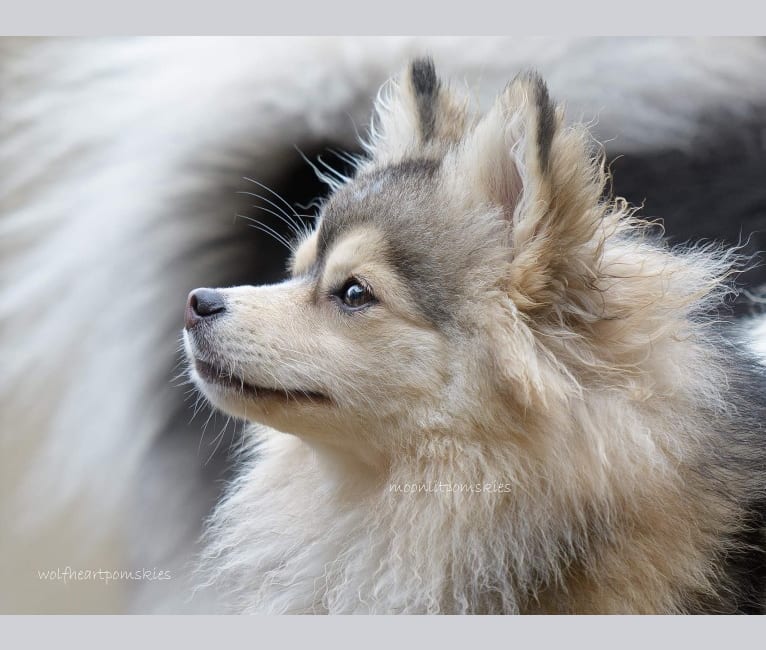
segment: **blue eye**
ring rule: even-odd
[[[362,308],[375,302],[375,298],[370,288],[360,281],[355,278],[350,278],[344,285],[338,295],[346,308],[353,310]]]

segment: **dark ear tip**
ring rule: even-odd
[[[433,59],[429,56],[425,56],[413,60],[410,64],[410,75],[415,93],[419,95],[431,95],[435,94],[439,86],[439,81],[437,77]]]
[[[549,92],[547,85],[539,72],[533,69],[528,69],[518,75],[513,82],[521,82],[534,91],[534,100],[538,116],[537,135],[537,141],[541,165],[545,172],[548,168],[552,142],[556,129],[556,109]]]
[[[536,89],[538,105],[546,110],[553,110],[554,107],[552,102],[547,84],[542,76],[536,71],[532,71],[530,79],[534,84]]]
[[[518,82],[520,82],[527,86],[532,86],[539,97],[543,97],[547,100],[549,100],[549,94],[547,85],[542,75],[535,68],[530,68],[524,70],[516,75],[512,81],[507,85],[510,86]]]

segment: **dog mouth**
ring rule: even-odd
[[[308,401],[312,402],[323,401],[331,401],[328,396],[315,391],[283,387],[278,388],[256,385],[245,381],[241,378],[211,363],[195,357],[193,366],[201,379],[207,383],[254,398],[262,399],[266,398],[279,399],[283,401]]]

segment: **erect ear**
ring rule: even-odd
[[[605,182],[603,170],[591,154],[587,132],[581,127],[563,127],[563,110],[552,103],[546,85],[536,73],[527,73],[516,78],[505,90],[494,105],[462,143],[453,160],[459,177],[466,179],[466,187],[473,200],[499,207],[509,224],[510,270],[508,289],[519,309],[529,311],[549,307],[562,300],[566,293],[592,283],[596,258],[600,252],[597,233],[604,210],[601,199]]]
[[[463,135],[467,118],[467,101],[458,97],[437,76],[432,58],[420,58],[412,61],[399,77],[388,82],[381,90],[377,97],[370,132],[370,140],[366,145],[373,164],[386,165],[408,157],[436,155],[447,145],[458,142]]]

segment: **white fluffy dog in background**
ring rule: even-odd
[[[239,192],[264,194],[244,176],[275,189],[292,204],[309,202],[319,190],[295,146],[312,158],[328,149],[355,149],[380,84],[408,58],[427,51],[439,62],[440,72],[490,96],[521,68],[536,67],[573,120],[587,122],[615,165],[615,191],[645,205],[647,216],[664,216],[669,235],[743,241],[765,224],[763,179],[766,45],[762,39],[718,39],[152,38],[144,39],[6,39],[0,42],[0,189],[0,415],[0,612],[209,611],[217,603],[191,598],[190,568],[203,522],[229,473],[232,426],[218,438],[223,422],[213,421],[202,436],[203,415],[190,423],[190,405],[172,379],[178,373],[177,333],[183,321],[178,299],[195,287],[255,284],[283,277],[284,255],[237,213],[261,217],[269,204]],[[45,579],[39,572],[65,570],[160,570],[172,579]],[[766,280],[757,270],[744,277],[753,288]],[[748,241],[753,249],[763,248],[756,233]]]

